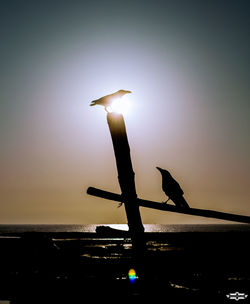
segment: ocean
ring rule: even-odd
[[[97,227],[102,226],[107,226],[116,229],[127,231],[129,227],[125,224],[85,224],[81,225],[77,224],[58,224],[54,225],[50,224],[34,224],[27,225],[19,224],[12,225],[4,224],[0,224],[0,233],[13,233],[36,232],[43,232],[47,233],[66,232],[91,232],[91,233],[95,232]],[[189,224],[144,224],[145,232],[159,232],[163,233],[176,232],[220,232],[218,233],[227,232],[250,232],[250,225],[248,224]]]

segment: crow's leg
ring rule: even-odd
[[[169,198],[168,197],[167,201],[163,201],[162,203],[164,204],[168,204],[166,203],[171,199]]]

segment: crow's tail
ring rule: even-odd
[[[182,195],[179,199],[179,204],[180,202],[181,207],[186,208],[190,208],[189,205],[183,196]]]

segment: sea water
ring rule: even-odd
[[[0,225],[0,233],[12,233],[35,232],[91,232],[95,232],[98,226],[108,226],[112,228],[126,231],[129,227],[125,224],[85,224],[81,225],[77,224],[71,225],[60,224],[52,225],[53,224],[47,225],[48,224],[40,225],[6,225],[8,224]],[[144,224],[145,232],[183,232],[250,232],[250,224],[194,224],[196,225],[188,224],[178,224],[174,225],[158,224]]]

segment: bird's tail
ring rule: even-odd
[[[178,200],[179,203],[181,207],[186,208],[190,208],[190,207],[187,202],[183,196],[181,196]]]

